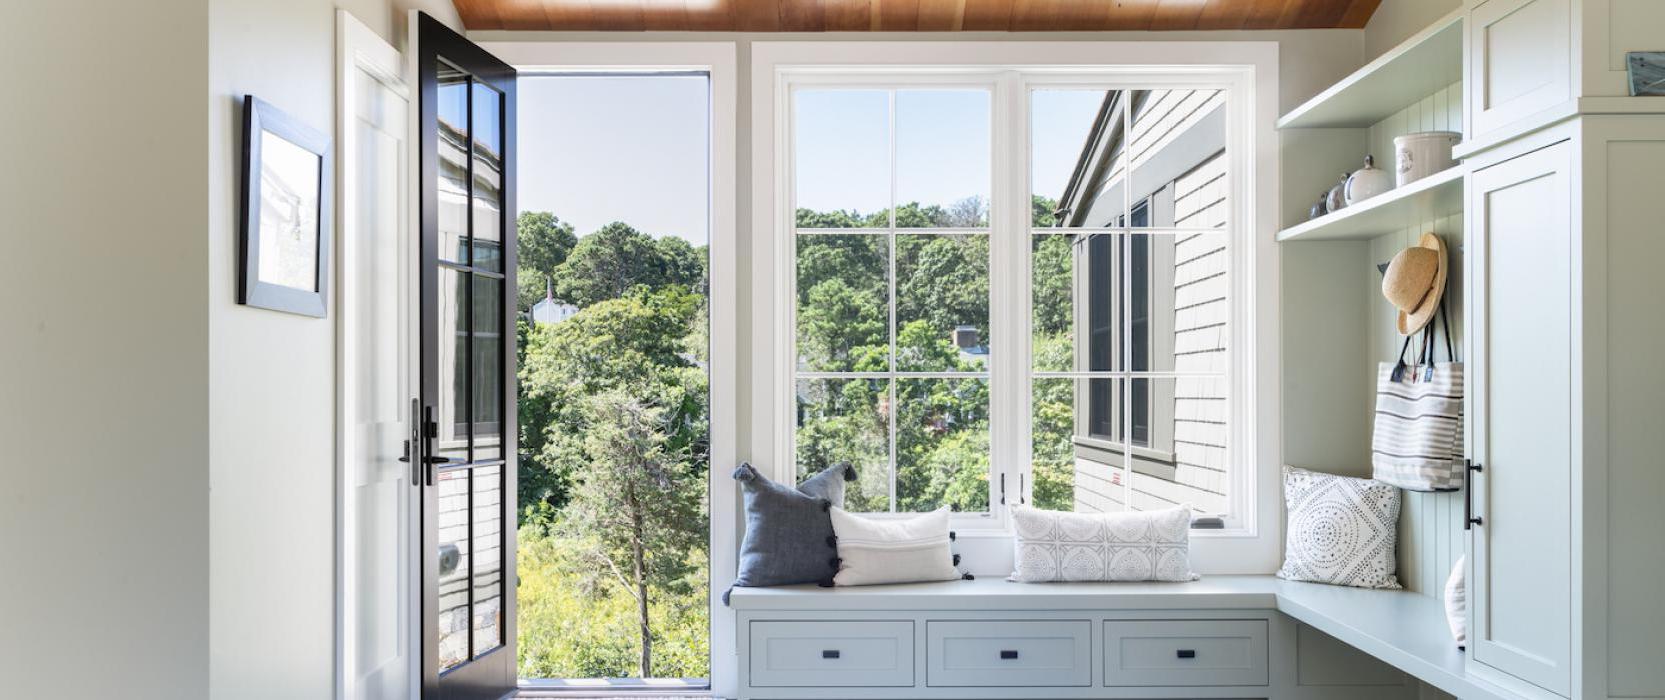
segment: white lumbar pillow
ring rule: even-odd
[[[1103,513],[1075,513],[1041,510],[1020,506],[1011,509],[1015,525],[1014,550],[1015,569],[1009,579],[1021,582],[1086,581],[1191,581],[1200,578],[1190,569],[1188,543],[1192,511],[1186,506],[1154,511]]]
[[[1466,589],[1465,566],[1466,556],[1458,558],[1445,585],[1444,595],[1445,609],[1449,627],[1460,649],[1466,642]]]
[[[1400,489],[1384,482],[1326,474],[1286,466],[1284,473],[1285,506],[1288,514],[1284,563],[1276,575],[1283,579],[1379,589],[1398,589],[1395,552],[1400,505]]]
[[[839,561],[833,581],[836,586],[849,586],[953,580],[961,578],[953,562],[949,526],[950,509],[944,508],[904,520],[884,520],[864,518],[833,506],[830,510]]]

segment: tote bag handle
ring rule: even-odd
[[[1431,321],[1423,330],[1423,342],[1417,358],[1422,368],[1423,377],[1421,381],[1431,381],[1433,377],[1433,369],[1435,361],[1434,325]],[[1455,361],[1454,352],[1449,329],[1448,314],[1445,309],[1445,301],[1442,297],[1436,314],[1442,326],[1448,361]],[[1391,382],[1402,382],[1406,371],[1409,367],[1404,359],[1415,333],[1405,337],[1398,360],[1391,374]]]

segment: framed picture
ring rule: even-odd
[[[1627,53],[1626,62],[1631,96],[1665,96],[1665,51],[1638,51]]]
[[[329,138],[250,94],[244,97],[244,137],[240,234],[239,304],[317,317],[327,316],[333,189]]]

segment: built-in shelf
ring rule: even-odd
[[[1340,210],[1280,231],[1275,239],[1279,242],[1366,239],[1401,230],[1409,223],[1425,220],[1431,216],[1457,213],[1462,211],[1464,166],[1458,165],[1451,168]]]
[[[1277,123],[1278,128],[1361,128],[1370,126],[1461,79],[1463,33],[1462,12],[1458,9],[1283,116]]]

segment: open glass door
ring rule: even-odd
[[[419,448],[423,526],[422,685],[424,698],[498,698],[515,688],[514,508],[515,500],[515,358],[513,306],[504,300],[514,287],[515,251],[513,180],[515,77],[513,69],[427,15],[415,15],[420,113],[420,315],[421,383]]]

